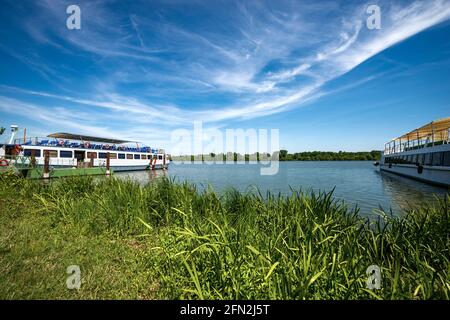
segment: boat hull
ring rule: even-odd
[[[149,166],[148,165],[146,166],[111,166],[111,170],[114,172],[118,172],[135,171],[139,171],[150,170]],[[156,164],[153,169],[156,170],[168,169],[168,165],[164,165]]]
[[[380,166],[380,170],[387,172],[392,173],[424,182],[438,186],[444,187],[446,188],[450,187],[450,171],[448,168],[436,167],[430,167],[424,166],[421,173],[418,166],[412,165],[405,165],[393,164],[390,166],[385,164]]]
[[[118,172],[137,171],[141,171],[150,170],[150,169],[149,165],[137,165],[133,166],[111,166],[110,169],[114,172]],[[157,164],[151,169],[156,170],[168,169],[168,164],[164,165],[160,164]],[[51,167],[53,168],[70,168],[74,166],[56,165]]]

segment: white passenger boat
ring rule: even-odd
[[[385,149],[380,162],[380,170],[397,174],[429,183],[445,187],[450,187],[450,117],[447,118],[434,121],[407,133],[385,144]]]
[[[50,166],[55,168],[60,167],[105,167],[109,157],[109,166],[114,172],[121,171],[146,170],[153,169],[167,169],[170,162],[169,157],[163,149],[157,149],[148,147],[136,142],[114,139],[67,133],[56,133],[48,135],[46,138],[30,138],[16,139],[16,135],[18,131],[18,126],[11,126],[11,137],[7,143],[0,147],[0,158],[6,163],[8,160],[20,158],[27,162],[34,161],[36,165],[43,167],[46,153],[48,156]]]

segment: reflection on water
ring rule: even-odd
[[[436,187],[422,182],[418,182],[414,180],[383,171],[384,172],[378,172],[381,177],[381,181],[383,188],[392,200],[392,205],[396,210],[405,209],[418,206],[430,201],[435,201],[437,197],[444,197],[448,191],[444,188]]]
[[[291,189],[309,191],[330,191],[334,188],[334,198],[345,200],[351,206],[357,205],[360,209],[361,214],[366,215],[380,207],[386,210],[390,209],[397,214],[404,209],[414,206],[419,206],[428,201],[435,201],[436,197],[442,197],[446,195],[448,190],[392,174],[378,171],[371,162],[361,161],[348,161],[336,162],[332,161],[308,162],[281,162],[278,174],[271,176],[261,176],[259,164],[176,164],[172,163],[168,171],[163,170],[116,173],[116,177],[130,178],[144,184],[163,176],[171,177],[179,181],[188,181],[194,183],[201,189],[211,186],[219,192],[231,187],[243,192],[254,191],[256,187],[263,195],[268,191],[273,193],[286,195],[291,193]]]

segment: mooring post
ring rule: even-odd
[[[149,168],[150,170],[154,170],[154,163],[153,165],[154,161],[153,154],[150,160],[150,164]]]
[[[109,176],[110,174],[110,154],[111,153],[107,152],[106,165],[106,175]]]
[[[33,148],[31,151],[31,157],[30,162],[32,168],[33,166],[33,169],[36,165],[36,162],[35,151]]]
[[[43,177],[44,179],[48,179],[50,177],[49,174],[49,155],[50,151],[48,150],[44,150],[44,168]]]
[[[94,157],[92,154],[90,157],[90,161],[89,165],[92,169],[94,166]]]
[[[164,154],[163,159],[163,170],[166,170],[166,154]]]

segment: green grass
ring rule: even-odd
[[[220,196],[211,190],[200,192],[192,185],[176,183],[164,178],[143,187],[135,182],[109,178],[95,180],[88,177],[68,178],[45,183],[2,175],[0,179],[0,298],[7,299],[217,299],[450,299],[450,197],[408,212],[400,219],[381,214],[379,220],[370,222],[346,207],[345,203],[334,201],[330,193],[308,194],[294,192],[288,197],[269,195],[242,194],[231,190]],[[81,266],[82,283],[80,291],[66,289],[66,267],[73,264]],[[382,269],[382,289],[373,291],[366,288],[366,268],[375,264]]]

